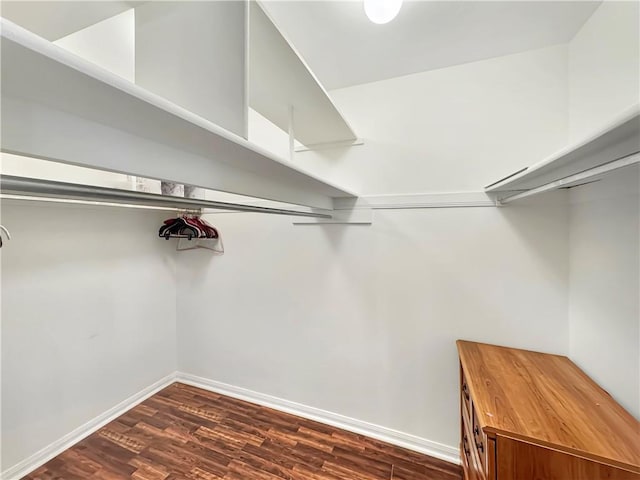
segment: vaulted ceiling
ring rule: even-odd
[[[366,18],[361,1],[294,1],[266,0],[261,2],[276,24],[294,45],[326,87],[330,89],[380,80],[568,42],[601,3],[600,2],[560,1],[405,1],[399,14],[392,22],[382,25],[373,24]]]
[[[385,25],[372,24],[367,18],[361,1],[261,0],[261,4],[276,24],[302,56],[326,88],[332,89],[446,67],[567,42],[572,38],[601,2],[595,1],[405,1],[397,18]],[[57,39],[144,2],[119,0],[113,1],[3,1],[1,15],[50,40]]]

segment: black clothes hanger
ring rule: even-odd
[[[197,215],[188,216],[184,215],[167,219],[158,231],[159,237],[167,239],[174,238],[178,238],[178,243],[176,248],[178,251],[196,249],[206,249],[211,251],[215,254],[222,255],[224,252],[224,247],[221,239],[218,230],[203,219]]]
[[[204,233],[193,225],[189,224],[184,218],[180,217],[166,220],[164,225],[159,229],[159,236],[168,239],[172,237],[186,237],[190,239],[200,237]]]

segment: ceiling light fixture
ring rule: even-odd
[[[401,8],[403,0],[363,0],[364,9],[367,16],[371,22],[378,24],[386,24],[395,18],[398,14]]]

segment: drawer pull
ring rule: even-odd
[[[479,442],[481,443],[476,443],[476,448],[481,452],[485,451],[484,450],[483,442]]]
[[[467,445],[468,445],[468,438],[465,434],[464,436],[463,443],[463,449],[466,456],[469,457],[470,455],[470,451]]]
[[[476,426],[474,426],[474,433],[477,437],[479,435],[480,431],[479,432],[479,428],[476,424]]]
[[[462,390],[464,394],[466,400],[469,400],[470,397],[469,396],[468,388],[466,383],[463,383],[462,388]]]

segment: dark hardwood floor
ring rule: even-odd
[[[230,480],[390,480],[461,480],[460,467],[452,464],[322,424],[182,384],[175,383],[148,399],[25,477],[29,480],[124,479],[149,480],[211,480],[223,478]]]

